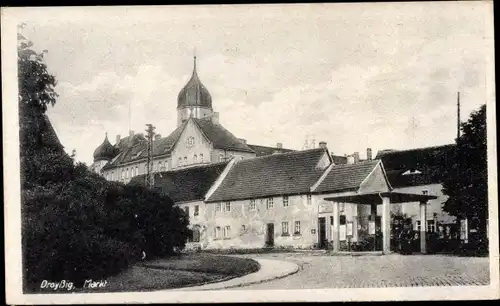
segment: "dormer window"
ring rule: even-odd
[[[422,173],[421,171],[414,169],[410,169],[412,170],[408,170],[401,174],[404,175],[417,175]]]

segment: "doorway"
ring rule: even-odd
[[[326,249],[327,247],[326,228],[326,221],[325,217],[321,217],[319,218],[318,219],[318,248],[322,249]]]
[[[274,247],[274,224],[272,223],[268,223],[267,226],[266,239],[265,243],[266,247]]]

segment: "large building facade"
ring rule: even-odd
[[[367,149],[367,160],[360,160],[358,151],[348,156],[335,156],[330,153],[325,142],[320,142],[320,148],[297,151],[284,149],[280,142],[274,147],[250,145],[224,128],[213,108],[211,95],[198,76],[195,56],[192,76],[178,94],[177,105],[177,128],[166,137],[156,136],[152,142],[151,155],[154,187],[168,195],[189,214],[193,234],[187,248],[206,249],[279,247],[308,248],[332,248],[337,251],[357,245],[377,236],[383,237],[378,249],[385,252],[390,252],[390,227],[392,214],[404,213],[412,217],[414,227],[425,237],[427,232],[438,231],[439,224],[449,224],[454,221],[441,211],[441,204],[445,199],[438,181],[433,179],[407,180],[429,176],[415,174],[425,172],[434,162],[423,148],[413,157],[404,151],[381,151],[373,161],[371,149]],[[143,134],[136,134],[131,131],[125,139],[118,136],[113,146],[106,135],[102,144],[94,151],[94,163],[89,167],[109,180],[124,182],[145,183],[148,155],[148,141]],[[421,240],[421,250],[425,252],[425,239]],[[410,164],[412,160],[422,164]]]
[[[219,114],[212,109],[212,98],[208,90],[202,83],[198,75],[195,56],[192,76],[178,94],[177,105],[177,128],[166,137],[162,137],[159,133],[154,138],[152,148],[152,172],[158,172],[223,162],[233,158],[246,159],[264,155],[292,151],[284,148],[279,142],[275,147],[252,145],[247,144],[246,140],[237,138],[219,122]],[[148,142],[143,134],[130,131],[127,137],[122,138],[118,135],[113,146],[106,135],[104,141],[94,152],[94,162],[89,168],[93,171],[102,175],[107,179],[127,183],[134,177],[146,173],[146,166],[148,154]]]

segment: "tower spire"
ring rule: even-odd
[[[196,58],[197,60],[196,52],[196,48],[194,48],[194,53],[193,57],[194,61],[194,71],[196,71]]]

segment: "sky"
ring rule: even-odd
[[[47,111],[61,142],[69,153],[75,148],[77,159],[91,165],[95,148],[103,142],[106,133],[114,145],[116,135],[127,136],[130,130],[144,132],[146,123],[152,123],[162,136],[167,136],[177,125],[177,95],[190,77],[193,69],[193,55],[196,48],[198,75],[212,96],[214,110],[220,114],[220,123],[237,137],[246,139],[248,143],[272,146],[282,142],[285,148],[302,149],[306,140],[326,141],[330,151],[339,156],[359,151],[362,159],[366,156],[366,149],[407,149],[453,143],[456,135],[457,92],[460,91],[462,120],[487,100],[487,58],[493,47],[493,40],[486,22],[492,9],[483,2],[438,2],[434,3],[407,3],[215,6],[34,8],[22,15],[26,25],[22,33],[34,43],[34,48],[49,50],[45,57],[49,71],[56,76],[59,96],[56,105]]]

